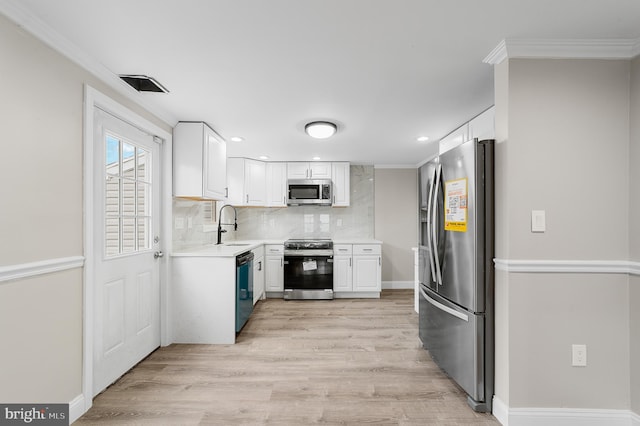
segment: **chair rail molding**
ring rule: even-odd
[[[533,260],[511,259],[503,259],[495,258],[494,262],[496,270],[517,273],[592,273],[621,274],[640,275],[640,262],[613,260]]]
[[[0,284],[7,282],[55,272],[84,267],[84,256],[70,256],[72,257],[56,258],[33,262],[4,266],[0,267]]]

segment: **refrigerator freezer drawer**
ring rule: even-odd
[[[444,371],[464,389],[473,400],[480,402],[485,401],[484,370],[484,316],[475,314],[464,310],[422,286],[420,290],[420,338],[433,359],[440,367]]]

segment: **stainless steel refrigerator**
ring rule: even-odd
[[[423,165],[419,171],[420,236],[419,257],[419,335],[424,347],[442,370],[467,392],[469,405],[476,411],[491,411],[494,379],[494,140],[470,140]]]

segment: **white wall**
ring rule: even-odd
[[[0,266],[11,267],[31,262],[83,255],[83,152],[82,145],[84,84],[88,83],[168,131],[170,127],[116,94],[91,75],[0,15],[0,81],[2,129],[2,154],[0,158],[0,198],[2,205],[0,219]],[[0,334],[3,342],[0,356],[0,402],[68,402],[81,394],[82,362],[82,299],[83,291],[82,268],[0,283]]]
[[[507,159],[508,147],[508,91],[509,87],[508,82],[509,60],[495,66],[495,81],[494,85],[495,95],[495,134],[496,138],[495,151],[495,224],[495,258],[507,258],[509,250],[509,227],[499,225],[509,222],[509,211],[507,198],[501,194],[507,194],[507,187],[510,163]],[[509,356],[509,274],[498,270],[495,273],[495,341],[495,368],[494,391],[502,400],[503,404],[509,405],[509,373],[510,369]]]
[[[626,260],[628,251],[629,212],[629,61],[512,59],[496,67],[497,203],[496,258],[508,260]],[[496,281],[496,333],[496,395],[511,408],[538,407],[620,409],[630,409],[629,282],[626,274],[523,273],[498,271]],[[588,367],[582,368],[571,367],[571,345],[575,343],[588,344]],[[530,213],[534,210],[546,210],[547,232],[540,234],[530,233]]]
[[[375,238],[384,241],[382,255],[382,281],[398,282],[414,280],[414,253],[411,248],[417,246],[418,236],[417,222],[418,218],[417,191],[417,169],[397,169],[375,168]]]
[[[629,220],[630,228],[629,232],[630,238],[630,252],[629,259],[634,262],[640,262],[640,212],[640,77],[640,57],[632,61],[631,84],[631,115],[629,162],[630,178],[630,207]],[[632,276],[630,282],[629,310],[630,314],[630,342],[631,350],[630,354],[631,366],[631,407],[634,412],[640,414],[640,277]]]

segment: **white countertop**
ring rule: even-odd
[[[220,245],[211,244],[207,245],[179,249],[173,251],[172,256],[175,257],[234,257],[240,254],[254,249],[262,245],[269,244],[283,244],[285,240],[245,240],[241,241],[227,241]],[[383,241],[372,239],[338,239],[333,241],[334,244],[383,244]]]
[[[245,241],[232,241],[224,242],[220,245],[213,244],[176,250],[172,254],[173,257],[234,257],[240,254],[254,249],[266,243],[265,241],[259,240],[249,240]]]
[[[332,240],[334,244],[383,244],[383,242],[379,240],[373,239],[365,239],[351,238],[349,239],[334,239]]]

